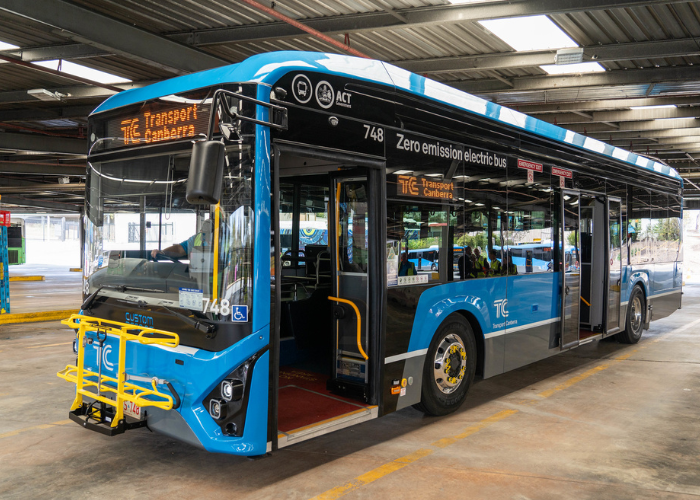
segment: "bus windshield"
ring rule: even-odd
[[[241,144],[228,147],[222,196],[219,205],[191,205],[185,200],[186,184],[190,157],[189,153],[164,155],[107,162],[89,162],[88,174],[85,274],[85,293],[132,304],[180,308],[205,314],[209,319],[226,320],[228,312],[226,307],[211,307],[226,304],[251,305],[252,242],[253,238],[252,182],[253,166],[251,145]]]

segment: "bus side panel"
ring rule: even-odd
[[[495,301],[505,299],[506,278],[491,278],[450,283],[431,287],[400,287],[388,289],[387,312],[386,354],[383,384],[383,398],[382,413],[386,414],[419,402],[421,394],[422,376],[427,350],[436,331],[447,316],[455,312],[467,312],[477,320],[479,331],[475,331],[476,335],[496,333],[492,325],[497,325]],[[485,339],[486,358],[484,362],[484,369],[494,375],[503,371],[503,351],[501,338],[496,334],[493,339]],[[393,382],[407,379],[405,390],[392,395]]]
[[[270,161],[271,157],[269,128],[261,125],[256,125],[255,166],[254,202],[255,212],[254,225],[255,223],[253,253],[253,287],[254,293],[252,323],[253,331],[258,331],[270,323],[270,277],[271,265],[270,261],[271,241],[270,237],[271,217],[271,172]],[[269,102],[270,88],[263,85],[258,85],[257,98],[262,101]],[[257,119],[266,122],[269,118],[268,107],[257,106]]]
[[[560,299],[559,292],[562,274],[549,272],[508,277],[507,301],[507,321],[505,340],[505,372],[537,361],[560,352],[559,344],[560,328]]]
[[[681,288],[677,285],[676,272],[676,262],[670,262],[666,263],[654,263],[653,294],[650,300],[652,307],[652,319],[657,320],[668,316],[680,308],[681,298]]]
[[[206,386],[202,384],[189,394],[189,404],[183,403],[182,413],[183,417],[207,451],[251,456],[265,454],[267,450],[267,426],[269,371],[269,351],[261,355],[255,364],[253,371],[246,416],[243,437],[226,436],[210,415],[208,410],[202,403],[208,394],[236,367],[249,358],[238,357],[236,362],[215,363],[217,367],[204,363],[194,368],[187,380],[190,387],[206,373],[212,373],[211,378],[207,377]],[[260,332],[248,338],[253,341],[246,351],[259,342]],[[236,345],[247,342],[245,340]]]

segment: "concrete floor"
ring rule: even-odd
[[[28,264],[17,266],[10,266],[10,276],[45,275],[45,281],[14,281],[10,283],[10,305],[12,314],[58,310],[79,309],[82,302],[82,272],[70,272],[68,265]]]
[[[75,359],[69,348],[73,333],[56,322],[0,327],[0,498],[112,498],[223,499],[336,498],[465,499],[596,499],[697,498],[700,494],[700,325],[700,284],[685,287],[684,308],[666,319],[655,322],[636,347],[607,341],[594,343],[507,374],[475,384],[466,404],[455,414],[441,418],[427,418],[412,408],[291,447],[259,461],[211,454],[141,429],[111,439],[88,431],[65,419],[73,394],[72,386],[57,378],[54,373]]]

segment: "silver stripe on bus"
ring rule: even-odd
[[[652,299],[663,296],[674,294],[678,293],[679,295],[681,292],[681,290],[675,290],[671,291],[658,294],[655,294],[650,297]]]
[[[537,322],[496,331],[485,334],[483,338],[491,338],[511,333],[541,326],[557,322],[562,318],[556,317],[545,320]]]
[[[398,361],[427,354],[428,350],[427,348],[425,349],[417,350],[402,354],[392,356],[385,358],[385,364],[389,364]]]

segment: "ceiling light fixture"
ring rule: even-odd
[[[69,94],[64,94],[57,92],[53,92],[42,88],[37,89],[31,89],[27,91],[28,95],[29,95],[43,101],[61,101],[65,97],[69,96]]]

